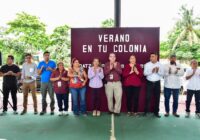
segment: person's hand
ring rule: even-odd
[[[82,86],[85,86],[86,84],[86,82],[84,82],[83,81]]]
[[[131,68],[131,70],[129,74],[132,74],[134,72]]]
[[[10,75],[12,75],[12,76],[16,74],[12,71],[10,71]]]
[[[139,72],[137,68],[135,67],[134,66],[133,71],[137,74],[139,74]]]
[[[114,64],[112,62],[110,65],[110,69],[113,69],[114,68]]]
[[[193,71],[192,75],[194,75],[196,73],[196,69],[193,69]]]
[[[41,71],[44,67],[44,66],[43,64],[40,69]]]
[[[180,69],[181,68],[176,68],[175,74],[177,74]]]
[[[22,78],[19,82],[19,83],[23,83],[23,79]]]
[[[8,73],[9,72],[5,73],[4,72],[3,76],[11,75]]]
[[[117,66],[117,62],[114,63],[114,68],[118,67]]]
[[[46,70],[52,71],[54,70],[50,67],[46,67],[48,68]]]
[[[93,70],[96,75],[97,72],[97,68],[95,67],[94,66]]]
[[[12,71],[8,71],[7,74],[8,75],[12,75],[13,72]]]
[[[156,71],[156,67],[152,69],[152,73],[155,73]]]
[[[61,79],[61,75],[60,74],[57,78],[57,80],[60,80]]]
[[[30,76],[26,76],[25,79],[27,79],[27,80],[32,78]]]
[[[158,73],[159,69],[159,67],[156,67],[156,73]]]

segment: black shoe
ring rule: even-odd
[[[28,111],[24,110],[19,114],[22,115],[23,115],[27,113],[27,112]]]
[[[36,111],[34,111],[34,115],[37,115],[39,113]]]
[[[3,110],[1,114],[0,112],[0,116],[3,116],[7,114],[7,111],[5,110]]]
[[[34,115],[37,115],[38,113],[37,109],[34,109]]]
[[[114,113],[115,116],[120,116],[120,113]]]
[[[147,116],[147,112],[145,112],[141,115],[144,117],[146,117]]]
[[[108,114],[111,115],[114,113],[110,111],[109,110]]]
[[[177,117],[177,118],[181,116],[176,113],[173,113],[173,116]]]
[[[46,111],[41,111],[40,113],[41,117],[42,115],[46,114]]]
[[[13,111],[14,116],[15,115],[18,115],[18,112],[17,111]]]
[[[153,115],[156,116],[154,117],[161,118],[161,116],[157,113]]]
[[[196,113],[196,115],[199,119],[200,117],[200,113]]]
[[[167,113],[163,116],[168,117],[169,117],[169,113]]]
[[[50,115],[54,115],[54,111],[51,111]]]

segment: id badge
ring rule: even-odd
[[[113,80],[114,78],[113,74],[110,74],[109,76],[110,80]]]
[[[57,83],[58,87],[61,87],[62,85],[61,81],[58,81]]]
[[[33,73],[34,69],[32,68],[30,68],[30,73]]]

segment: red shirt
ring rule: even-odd
[[[110,68],[110,62],[107,62],[104,67],[104,72],[106,81],[109,82],[116,82],[121,80],[121,74],[122,72],[121,65],[118,61],[117,64],[117,66],[115,68],[111,69]]]
[[[131,70],[131,66],[128,64],[127,64],[124,69],[122,74],[124,79],[123,83],[125,87],[126,86],[141,86],[142,83],[143,71],[140,65],[138,64],[136,64],[136,67],[139,73],[138,75],[134,72],[130,74]]]
[[[61,80],[60,80],[53,82],[53,84],[54,90],[56,94],[67,94],[68,90],[68,82]],[[62,77],[67,78],[68,72],[65,70],[60,73],[60,71],[59,70],[55,70],[51,75],[51,79],[52,78],[60,77],[59,76],[61,73]]]

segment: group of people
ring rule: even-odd
[[[3,76],[3,111],[0,115],[5,115],[7,111],[8,100],[10,91],[12,97],[14,114],[18,114],[17,109],[17,77],[21,76],[21,81],[23,84],[23,110],[20,115],[23,115],[27,113],[27,103],[29,90],[31,91],[33,99],[34,114],[38,114],[37,98],[36,93],[36,81],[38,74],[41,79],[42,110],[39,115],[43,115],[47,113],[47,104],[46,97],[48,92],[50,99],[50,114],[54,116],[55,105],[54,94],[55,92],[59,110],[59,115],[68,115],[68,96],[70,92],[72,96],[72,109],[75,116],[82,115],[87,116],[86,99],[87,82],[89,81],[89,88],[91,89],[92,99],[92,116],[101,116],[101,99],[103,87],[104,85],[108,104],[109,114],[114,114],[118,117],[120,115],[123,89],[126,94],[127,100],[127,116],[134,116],[138,115],[139,100],[141,87],[144,81],[144,75],[146,78],[146,90],[144,116],[150,112],[150,105],[153,94],[155,98],[155,107],[153,112],[155,117],[161,118],[159,113],[160,97],[161,86],[160,83],[161,78],[164,78],[165,115],[167,118],[170,114],[170,97],[173,96],[173,106],[172,113],[174,117],[179,117],[179,114],[177,113],[179,92],[181,87],[181,78],[183,75],[187,82],[186,117],[190,117],[190,106],[193,95],[195,96],[196,110],[196,115],[200,118],[200,70],[198,67],[198,63],[195,59],[191,61],[191,67],[184,72],[184,70],[181,65],[177,63],[175,55],[171,55],[168,64],[162,65],[158,60],[158,54],[154,53],[150,53],[150,61],[144,65],[144,69],[137,62],[136,56],[134,54],[129,57],[129,63],[125,65],[124,69],[121,68],[121,64],[117,60],[115,53],[109,53],[109,61],[102,67],[101,63],[99,58],[94,58],[91,65],[87,71],[81,66],[80,61],[76,58],[72,59],[70,68],[66,69],[63,62],[56,63],[50,59],[50,53],[46,51],[43,54],[44,60],[37,65],[32,61],[32,54],[26,54],[24,63],[21,72],[18,66],[14,64],[14,57],[10,54],[7,59],[7,64],[2,66],[0,69],[0,76]]]

